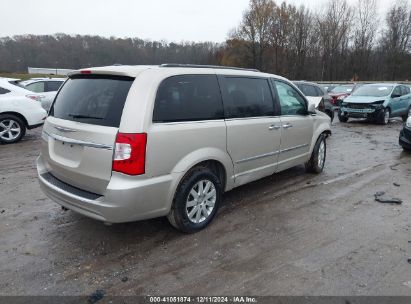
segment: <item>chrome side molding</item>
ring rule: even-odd
[[[94,148],[98,149],[109,150],[113,150],[113,146],[103,145],[105,144],[99,144],[91,142],[87,142],[79,140],[68,138],[54,134],[50,134],[45,131],[43,131],[42,138],[46,140],[45,136],[46,136],[55,140],[66,143],[68,144]]]

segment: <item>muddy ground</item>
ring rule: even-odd
[[[109,227],[70,211],[65,212],[40,191],[36,177],[35,160],[39,152],[40,130],[33,131],[19,144],[0,147],[0,295],[89,295],[97,290],[104,290],[107,295],[411,295],[411,266],[406,260],[411,257],[411,156],[398,147],[398,135],[403,123],[395,119],[386,127],[365,122],[333,123],[333,135],[328,142],[328,155],[325,172],[320,176],[306,174],[302,166],[242,187],[226,194],[223,205],[210,228],[195,235],[183,235],[173,229],[164,218],[142,222],[117,225]],[[404,200],[403,205],[388,205],[375,202],[374,195],[379,190]]]

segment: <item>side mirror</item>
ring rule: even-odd
[[[316,114],[316,108],[314,103],[310,102],[308,104],[308,108],[307,110],[309,114]]]

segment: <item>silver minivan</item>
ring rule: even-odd
[[[113,66],[80,70],[72,73],[59,91],[44,124],[41,153],[37,163],[40,184],[44,192],[63,207],[109,224],[135,221],[166,216],[174,227],[191,234],[207,226],[215,215],[222,200],[223,192],[304,163],[308,172],[321,173],[324,167],[326,155],[326,137],[331,134],[329,117],[309,105],[303,94],[289,81],[281,77],[256,71],[212,66],[178,65],[154,66]]]

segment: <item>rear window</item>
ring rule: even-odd
[[[315,86],[310,85],[306,84],[297,84],[297,86],[305,96],[315,97],[319,96]]]
[[[62,81],[48,81],[46,84],[46,90],[44,91],[49,92],[51,92],[58,91],[60,87],[63,83]]]
[[[181,75],[168,78],[163,81],[159,87],[156,98],[153,116],[153,122],[158,123],[211,120],[224,119],[224,114],[221,94],[216,75]]]
[[[113,127],[119,127],[124,106],[128,93],[135,78],[101,75],[77,75],[68,80],[61,89],[50,111],[50,115],[61,119],[80,122],[89,124]]]

